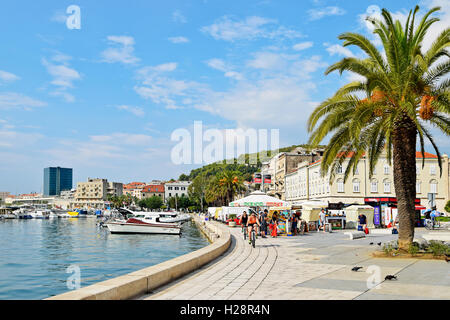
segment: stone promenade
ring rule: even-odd
[[[215,299],[224,300],[281,299],[285,300],[334,299],[450,299],[450,263],[440,260],[400,259],[389,259],[371,258],[370,253],[379,247],[377,243],[393,240],[396,236],[391,235],[371,234],[362,239],[350,240],[340,230],[329,233],[315,232],[293,237],[264,238],[258,237],[254,249],[243,238],[240,228],[231,228],[232,244],[227,253],[195,272],[157,290],[139,299],[211,300]],[[389,281],[384,279],[387,274],[396,275],[398,280]],[[350,271],[353,266],[364,267],[357,272]],[[418,230],[417,237],[422,232]]]

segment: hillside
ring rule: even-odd
[[[268,151],[266,156],[260,159],[259,154],[256,154],[257,164],[253,165],[248,165],[250,156],[255,157],[255,154],[247,154],[241,155],[238,159],[234,159],[234,164],[226,164],[227,160],[206,165],[202,167],[195,169],[191,170],[189,175],[184,174],[180,175],[179,180],[182,181],[191,181],[197,176],[201,174],[206,174],[206,176],[212,176],[222,171],[227,170],[237,171],[241,173],[246,181],[251,181],[253,173],[260,171],[262,163],[271,159],[275,151]],[[278,152],[289,152],[293,150],[298,147],[307,147],[307,145],[291,145],[293,146],[284,147],[279,149]],[[245,158],[244,164],[238,164],[238,160],[242,163]]]

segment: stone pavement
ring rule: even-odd
[[[370,234],[364,239],[350,240],[340,230],[332,233],[315,232],[293,237],[263,238],[257,237],[256,248],[252,248],[243,238],[240,228],[231,228],[233,243],[226,254],[195,272],[157,290],[139,299],[214,300],[248,300],[281,299],[285,300],[348,299],[450,299],[450,264],[442,260],[396,259],[372,258],[369,254],[378,247],[377,243],[396,239],[397,235]],[[398,280],[388,281],[383,280],[387,274],[397,275]],[[353,266],[362,266],[358,273],[350,270]],[[424,231],[417,230],[418,237]]]

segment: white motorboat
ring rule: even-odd
[[[30,212],[31,211],[24,208],[20,208],[20,209],[14,211],[13,214],[19,219],[31,219],[33,218]]]
[[[43,210],[40,209],[30,212],[30,215],[35,219],[49,219],[51,211],[50,210],[42,209]]]
[[[159,221],[163,223],[182,223],[191,220],[191,216],[188,214],[181,214],[178,212],[173,211],[161,212],[156,212],[134,211],[128,209],[122,208],[118,211],[129,218],[145,219],[145,217],[159,217]]]
[[[136,217],[130,218],[124,222],[125,221],[116,221],[105,223],[105,224],[109,231],[113,234],[137,234],[174,234],[178,235],[181,234],[181,227],[179,224],[162,222],[159,221],[159,216],[153,215],[137,215]]]

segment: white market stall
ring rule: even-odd
[[[353,205],[346,208],[345,207],[346,221],[346,228],[357,228],[359,219],[358,218],[359,214],[361,213],[365,215],[367,219],[367,227],[370,228],[374,228],[374,207],[367,205]]]
[[[224,221],[226,221],[231,218],[236,218],[241,216],[244,210],[245,211],[249,214],[249,207],[229,207],[223,206],[222,209],[220,216],[219,215],[219,220]]]
[[[328,202],[323,201],[319,200],[307,200],[309,201],[298,202],[298,205],[300,205],[302,209],[302,219],[308,222],[306,223],[319,221],[319,215],[322,209],[326,209],[328,206]]]
[[[254,191],[248,196],[244,198],[234,201],[229,204],[230,207],[277,207],[288,206],[288,203],[284,201],[274,197],[269,196],[264,193],[260,191]]]

